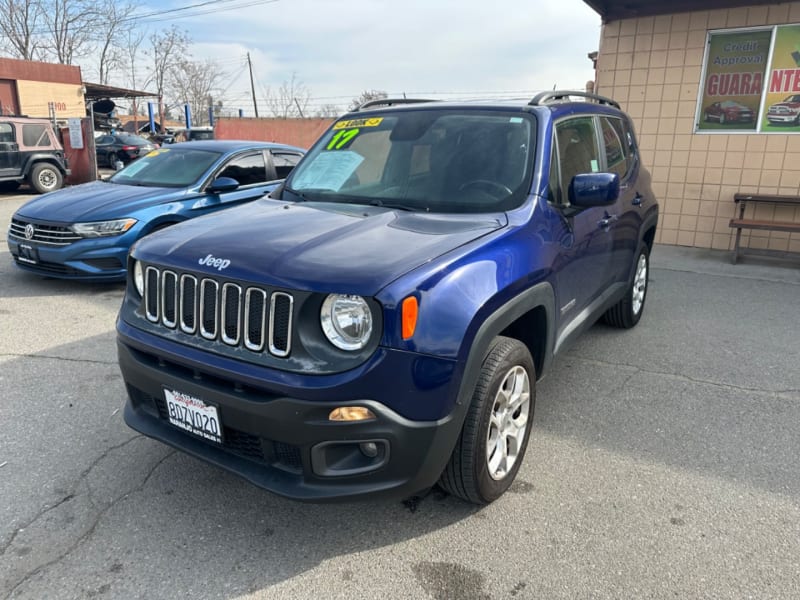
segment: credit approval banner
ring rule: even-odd
[[[710,33],[704,83],[699,110],[698,130],[738,130],[753,131],[757,129],[759,112],[773,29]]]

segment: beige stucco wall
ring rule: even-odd
[[[737,192],[800,195],[800,134],[694,134],[695,116],[707,30],[793,23],[800,23],[800,1],[777,5],[697,12],[614,21],[603,25],[597,68],[597,93],[615,98],[634,119],[645,164],[653,174],[654,190],[661,204],[661,217],[657,239],[661,243],[721,249],[732,249],[733,235],[728,225],[734,214],[733,194]],[[742,244],[747,247],[800,252],[800,235],[777,232],[744,231]],[[800,222],[800,208],[759,206],[758,218]]]
[[[72,117],[86,117],[86,110],[84,104],[84,98],[80,84],[58,83],[36,81],[18,80],[17,87],[20,109],[22,113],[32,117],[49,117],[48,103],[53,102],[55,106],[56,118],[61,119]]]

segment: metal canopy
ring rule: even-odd
[[[82,84],[86,90],[84,95],[87,101],[94,101],[112,98],[143,98],[147,97],[158,98],[157,94],[149,92],[133,90],[119,87],[83,82]]]
[[[604,22],[630,18],[706,10],[734,8],[738,7],[776,4],[776,0],[673,0],[669,1],[653,0],[583,0],[587,5],[600,14]]]

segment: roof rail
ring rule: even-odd
[[[562,90],[555,90],[538,93],[528,104],[534,106],[555,102],[568,100],[572,96],[584,98],[588,100],[592,100],[600,104],[604,104],[609,105],[620,110],[620,105],[615,101],[606,97],[586,92]]]
[[[425,99],[403,98],[389,99],[391,98],[385,98],[381,99],[376,99],[368,101],[360,105],[356,110],[356,112],[369,108],[380,106],[389,106],[405,104],[410,104],[432,102],[436,100]]]

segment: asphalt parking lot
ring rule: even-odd
[[[3,242],[0,258],[0,597],[33,599],[90,598],[282,598],[432,598],[437,599],[566,598],[799,598],[800,582],[800,265],[749,259],[733,267],[726,253],[660,246],[653,252],[651,283],[643,320],[627,333],[597,325],[555,364],[538,389],[533,436],[516,484],[501,500],[479,510],[435,491],[415,503],[379,501],[334,505],[305,505],[285,500],[128,430],[120,417],[125,395],[116,362],[114,323],[122,295],[122,285],[87,285],[44,279],[17,271]],[[0,222],[4,230],[24,196],[0,196]]]

